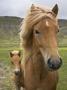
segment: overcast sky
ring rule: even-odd
[[[67,0],[0,0],[0,16],[13,16],[24,17],[28,8],[29,8],[32,3],[36,4],[40,4],[45,6],[46,4],[46,6],[53,7],[55,3],[56,4],[57,3],[59,7],[59,18],[66,18],[67,20]]]

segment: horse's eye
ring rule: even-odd
[[[39,34],[41,33],[37,30],[35,30],[35,34]]]

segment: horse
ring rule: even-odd
[[[33,4],[32,5],[23,21],[21,24],[20,30],[21,28],[20,37],[20,41],[22,45],[23,51],[23,55],[22,62],[24,70],[24,80],[25,90],[56,90],[58,82],[59,77],[58,73],[58,69],[61,67],[62,63],[62,59],[59,54],[58,50],[57,39],[57,33],[59,32],[59,28],[57,16],[58,12],[58,5],[56,4],[52,9],[46,8],[40,7],[42,6],[37,6]]]
[[[23,71],[21,63],[21,58],[20,60],[21,54],[21,52],[19,51],[13,50],[15,51],[11,51],[10,53],[11,61],[12,64],[15,68],[13,78],[14,81],[16,86],[16,90],[21,90],[21,87],[24,87],[24,82]]]

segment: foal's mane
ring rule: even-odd
[[[48,18],[56,22],[57,22],[56,19],[55,15],[52,11],[48,9],[44,9],[39,7],[37,7],[33,5],[32,6],[29,11],[27,15],[24,19],[22,23],[21,24],[21,29],[20,36],[21,42],[24,48],[25,47],[29,47],[27,46],[31,47],[33,34],[33,26],[37,23],[42,19],[44,18]]]

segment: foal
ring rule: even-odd
[[[15,68],[14,73],[14,78],[13,76],[16,87],[16,90],[21,90],[21,87],[24,87],[24,83],[22,82],[24,82],[23,73],[21,62],[21,58],[20,60],[21,55],[20,51],[11,51],[10,53],[11,61],[12,65],[13,64]]]

